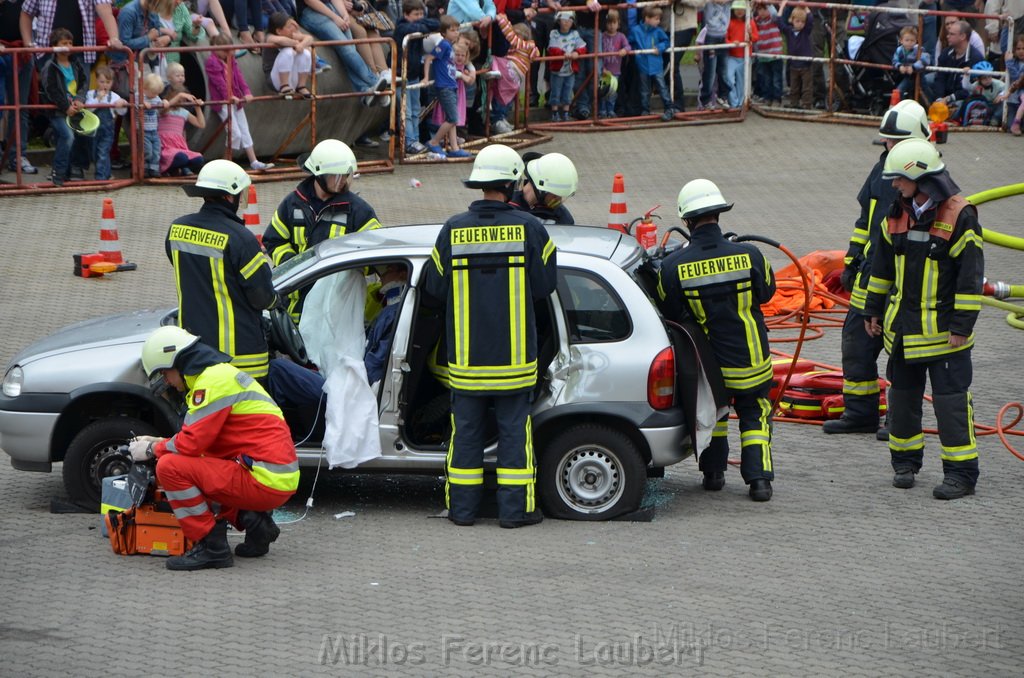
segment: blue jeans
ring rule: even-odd
[[[51,118],[51,127],[53,131],[56,145],[53,160],[53,175],[62,179],[67,179],[71,165],[79,167],[88,165],[88,155],[90,143],[89,138],[75,134],[67,124],[65,116],[59,114]]]
[[[111,176],[111,169],[110,152],[114,137],[114,121],[111,109],[101,109],[94,111],[101,121],[93,140],[94,146],[93,158],[95,165],[95,180],[109,180]]]
[[[221,3],[226,19],[229,23],[233,21],[238,32],[249,31],[251,25],[257,30],[265,29],[266,21],[263,16],[261,0],[234,0]]]
[[[353,45],[335,45],[333,48],[344,66],[355,91],[363,92],[371,91],[376,83],[376,79]],[[343,31],[328,17],[307,7],[302,12],[299,20],[302,27],[320,40],[352,40],[352,35],[350,31]]]
[[[781,101],[784,93],[784,62],[781,58],[768,61],[761,61],[756,64],[756,75],[755,80],[760,96],[769,101]]]
[[[656,74],[639,74],[641,115],[648,115],[650,111],[650,105],[651,87],[652,83],[656,84],[663,103],[663,107],[667,111],[673,110],[673,107],[666,84],[663,71]]]
[[[575,78],[574,74],[562,75],[551,73],[550,90],[548,94],[548,102],[552,107],[557,106],[567,106],[571,103],[572,99]]]
[[[144,153],[144,161],[145,169],[159,172],[160,157],[161,151],[161,142],[157,130],[145,130],[143,139]]]
[[[722,98],[727,98],[729,93],[728,86],[725,81],[725,58],[727,50],[723,49],[703,50],[702,82],[700,96],[700,104],[705,105],[710,103],[716,80],[718,84],[717,97]],[[705,45],[724,44],[725,36],[707,36]]]
[[[725,55],[725,79],[729,89],[728,100],[731,108],[738,108],[742,106],[745,86],[745,80],[744,59],[740,57]]]
[[[617,92],[613,93],[610,92],[601,99],[599,106],[599,114],[603,116],[615,115],[615,107],[617,99]]]
[[[405,109],[404,114],[405,136],[405,145],[408,146],[413,143],[419,141],[419,120],[421,109],[421,89],[405,89]],[[420,84],[418,79],[416,80],[411,80],[406,84],[411,85]]]
[[[590,113],[592,104],[593,84],[587,80],[593,69],[593,61],[588,58],[580,58],[578,62],[580,66],[575,78],[575,83],[586,83],[579,95],[576,102],[576,109],[581,113]],[[592,25],[592,14],[580,14],[581,25],[576,28],[585,42],[587,51],[590,55],[594,53],[595,40]],[[570,92],[569,102],[573,96]],[[587,27],[581,24],[587,22]]]

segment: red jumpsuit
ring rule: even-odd
[[[298,463],[290,432],[281,411],[264,389],[248,375],[227,363],[208,366],[197,376],[186,375],[188,412],[181,430],[171,438],[154,445],[157,480],[167,496],[186,537],[193,540],[202,539],[212,530],[217,520],[228,520],[237,526],[238,510],[269,511],[282,505],[295,493],[299,478]]]

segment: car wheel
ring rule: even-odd
[[[645,464],[635,444],[620,431],[601,425],[585,424],[573,427],[556,436],[544,447],[539,464],[539,495],[544,512],[552,517],[579,520],[605,520],[639,509],[646,483]]]
[[[63,464],[63,480],[65,488],[72,502],[98,510],[101,497],[102,479],[109,476],[127,474],[131,466],[131,458],[117,450],[134,435],[159,435],[154,426],[138,419],[127,417],[112,417],[93,422],[81,430],[70,443]]]

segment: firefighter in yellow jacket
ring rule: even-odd
[[[906,139],[893,147],[886,159],[883,176],[892,180],[899,194],[890,211],[882,239],[874,255],[865,306],[867,333],[882,337],[890,358],[890,426],[889,445],[895,488],[912,488],[923,461],[922,404],[926,380],[931,382],[934,410],[939,432],[944,479],[933,491],[934,498],[948,500],[974,493],[979,471],[971,398],[973,329],[980,311],[983,280],[983,242],[976,209],[958,194],[960,190],[947,172],[936,148],[924,139]]]
[[[771,404],[767,397],[773,373],[766,328],[759,305],[771,299],[775,291],[774,274],[766,258],[755,246],[724,238],[718,216],[732,208],[714,183],[704,178],[687,182],[678,195],[678,212],[691,234],[690,244],[677,250],[665,258],[660,269],[658,291],[666,316],[673,320],[693,319],[706,332],[714,354],[720,365],[725,386],[738,417],[741,436],[741,475],[749,487],[749,496],[755,501],[769,501],[772,496],[773,467],[771,457]],[[705,491],[718,491],[724,487],[729,448],[727,417],[723,417],[716,425],[710,446],[700,454],[699,465]]]
[[[556,247],[539,220],[507,203],[521,183],[525,164],[513,149],[494,143],[479,152],[466,187],[483,190],[483,199],[472,202],[468,211],[450,218],[439,233],[426,274],[425,293],[445,308],[448,374],[451,389],[452,431],[446,462],[446,493],[450,521],[466,527],[475,521],[483,487],[483,462],[488,406],[493,405],[498,427],[497,472],[499,524],[505,529],[540,523],[541,515],[535,504],[535,465],[532,441],[531,402],[537,379],[537,341],[533,302],[549,297],[556,285]]]
[[[275,305],[277,298],[272,282],[270,265],[257,240],[246,228],[237,213],[241,196],[252,181],[242,168],[228,160],[216,159],[203,166],[194,184],[182,187],[189,196],[205,198],[199,212],[181,217],[171,225],[165,240],[166,253],[174,268],[179,303],[178,324],[208,345],[230,356],[232,365],[258,380],[265,380],[268,373],[268,347],[262,324],[262,311]]]

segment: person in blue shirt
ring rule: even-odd
[[[643,10],[643,22],[630,31],[630,43],[634,50],[656,49],[656,53],[636,54],[635,59],[640,81],[640,95],[641,115],[649,115],[650,108],[651,84],[655,84],[662,99],[664,110],[661,120],[666,121],[672,120],[674,115],[674,106],[664,78],[664,67],[662,55],[669,46],[669,38],[666,32],[660,28],[662,9],[656,6],[646,6]]]

